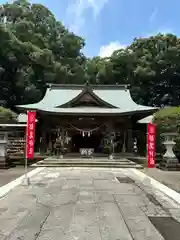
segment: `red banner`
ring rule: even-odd
[[[35,136],[35,132],[36,116],[36,112],[34,111],[29,111],[28,114],[27,132],[27,141],[26,145],[27,143],[26,149],[27,147],[27,153],[26,151],[27,156],[25,156],[29,159],[33,159],[34,157],[34,152]]]
[[[151,123],[149,123],[148,126],[148,140],[147,138],[148,144],[148,150],[147,148],[148,154],[148,168],[155,168],[156,164],[155,162],[156,160],[156,125]]]

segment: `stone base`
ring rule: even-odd
[[[161,161],[163,162],[160,162],[159,167],[160,169],[168,171],[180,171],[180,164],[178,160],[179,159],[173,158],[165,158]]]
[[[30,180],[28,176],[25,176],[23,179],[21,184],[23,185],[21,186],[29,186],[30,184]]]
[[[0,156],[0,169],[7,169],[11,167],[12,165],[9,159],[6,158],[2,156]]]

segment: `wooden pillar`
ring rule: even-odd
[[[133,153],[134,142],[133,137],[133,132],[132,123],[132,119],[129,117],[127,121],[127,152],[129,153]]]
[[[46,153],[47,149],[47,125],[44,123],[41,127],[41,137],[40,148],[40,152],[45,153]]]
[[[108,121],[107,125],[108,127],[107,128],[109,133],[112,133],[113,131],[113,123],[110,121]]]
[[[133,142],[132,129],[128,129],[127,134],[127,151],[128,153],[132,153],[133,151]]]
[[[41,152],[44,153],[46,152],[46,133],[44,130],[42,133],[41,146]]]
[[[122,153],[125,153],[126,151],[126,138],[127,134],[125,130],[123,133],[123,142]]]
[[[48,134],[48,147],[51,152],[52,150],[52,139],[51,134],[52,136],[51,131],[49,131]]]

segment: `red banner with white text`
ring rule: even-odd
[[[34,157],[34,151],[35,139],[35,135],[36,119],[36,112],[34,111],[29,111],[28,114],[27,132],[27,141],[26,145],[27,143],[26,149],[27,147],[27,153],[26,151],[27,156],[25,156],[29,159],[33,159]]]
[[[147,147],[148,149],[147,148],[148,154],[148,168],[155,168],[156,164],[156,125],[151,123],[149,123],[148,126],[148,137],[147,141],[148,145]]]

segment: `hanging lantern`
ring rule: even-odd
[[[88,133],[88,137],[90,137],[91,133],[89,131]]]
[[[83,138],[85,135],[84,130],[82,133]]]

